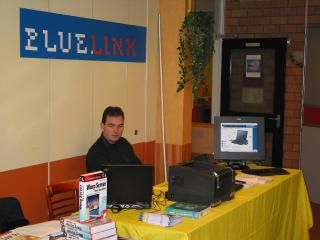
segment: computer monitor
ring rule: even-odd
[[[112,209],[118,209],[131,208],[135,209],[150,208],[151,206],[152,195],[153,177],[153,165],[111,165],[105,164],[107,165],[102,165],[102,170],[106,172],[107,178],[107,208]]]
[[[216,116],[214,119],[214,146],[214,159],[223,160],[227,161],[228,165],[234,168],[246,168],[246,160],[258,161],[265,160],[265,136],[264,117],[259,117],[223,116]]]

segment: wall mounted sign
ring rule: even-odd
[[[246,55],[246,76],[247,78],[251,77],[256,78],[260,78],[261,76],[261,55]]]
[[[28,9],[20,8],[20,57],[31,58],[65,59],[82,60],[114,61],[125,62],[146,62],[146,27],[117,23],[93,19],[71,16]]]

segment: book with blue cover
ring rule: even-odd
[[[168,214],[180,216],[184,217],[195,218],[199,218],[203,216],[208,214],[210,212],[211,206],[209,205],[201,205],[197,204],[180,202],[177,202],[165,208],[165,212]]]
[[[107,179],[106,175],[103,171],[91,172],[93,173],[82,174],[79,179],[79,218],[80,222],[91,220],[97,218],[106,217],[107,208],[106,210],[107,202]]]

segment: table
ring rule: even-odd
[[[114,213],[108,212],[108,218],[116,220],[117,231],[119,236],[137,240],[158,240],[162,239],[179,240],[256,240],[272,240],[276,239],[291,240],[305,240],[309,239],[309,230],[313,224],[312,214],[308,196],[302,172],[301,170],[287,169],[291,175],[272,176],[273,180],[272,183],[255,186],[249,189],[242,189],[236,192],[234,199],[224,202],[219,206],[212,208],[209,214],[199,219],[183,218],[183,222],[172,227],[166,228],[145,223],[138,221],[140,210],[129,210],[118,213]],[[158,192],[166,191],[167,184],[154,185],[154,191]]]

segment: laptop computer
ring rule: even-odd
[[[247,145],[248,143],[247,137],[248,133],[248,131],[242,130],[237,130],[237,134],[236,139],[232,140],[232,143],[242,145]]]
[[[102,166],[102,170],[106,172],[107,178],[107,208],[112,209],[116,209],[120,211],[122,209],[137,209],[150,208],[152,199],[153,175],[153,165],[109,165],[107,164]]]

